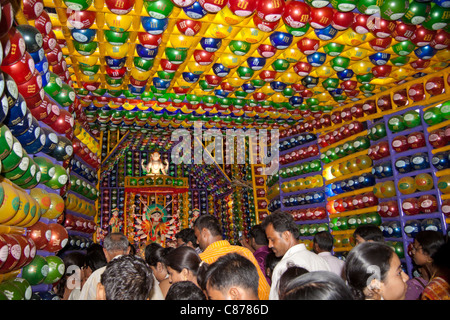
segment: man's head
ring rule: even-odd
[[[201,249],[204,250],[211,244],[217,241],[222,239],[221,227],[219,221],[214,216],[210,215],[200,215],[196,220],[194,224],[194,230],[197,241]]]
[[[190,281],[178,281],[180,282],[173,283],[170,287],[164,300],[190,300],[188,301],[197,300],[206,300],[206,297],[204,293],[197,285]]]
[[[128,238],[124,234],[120,233],[109,233],[105,238],[103,244],[103,248],[106,258],[108,262],[118,255],[124,255],[128,254],[130,250]]]
[[[369,224],[367,225],[362,225],[356,228],[356,229],[353,234],[356,244],[357,245],[361,243],[369,241],[372,242],[384,242],[384,237],[382,232],[378,226]]]
[[[177,245],[178,247],[186,245],[187,246],[191,246],[189,247],[195,248],[198,246],[197,242],[197,238],[196,238],[194,229],[190,228],[186,228],[179,231],[175,236],[175,237],[177,241]]]
[[[258,300],[258,292],[259,276],[255,265],[249,260],[240,254],[234,253],[229,253],[217,259],[214,263],[209,266],[205,276],[207,294],[210,300]]]
[[[147,300],[153,285],[153,278],[151,270],[147,265],[144,260],[134,255],[123,255],[110,261],[105,270],[101,276],[101,280],[97,288],[97,300]]]
[[[333,247],[333,241],[334,241],[333,237],[330,232],[326,231],[322,231],[315,234],[313,240],[313,250],[315,253],[326,252],[331,252],[331,251]]]
[[[299,232],[298,227],[295,222],[293,218],[289,213],[285,212],[278,212],[267,216],[262,223],[262,227],[264,228],[267,238],[269,242],[269,246],[277,257],[283,257],[286,252],[292,247],[298,243]]]
[[[268,241],[264,230],[260,224],[256,225],[250,230],[249,235],[249,242],[253,249],[256,250],[260,247],[262,246],[266,246],[268,245]]]

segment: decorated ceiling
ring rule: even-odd
[[[393,88],[403,83],[440,71],[447,67],[450,59],[449,40],[450,1],[364,0],[308,0],[304,1],[262,0],[159,0],[153,1],[131,0],[44,0],[45,13],[30,24],[51,28],[44,42],[54,39],[60,44],[62,56],[67,66],[69,83],[74,88],[87,116],[80,120],[95,130],[138,128],[150,128],[157,125],[176,127],[191,127],[194,120],[202,120],[210,127],[247,127],[288,126],[299,120],[312,118]]]

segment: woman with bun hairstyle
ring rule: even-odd
[[[191,247],[186,246],[182,246],[175,249],[170,252],[165,258],[167,270],[169,277],[169,281],[171,284],[182,281],[190,281],[199,286],[197,279],[198,272],[202,264],[202,261],[196,251]]]
[[[361,300],[404,300],[407,288],[406,283],[410,277],[402,270],[400,259],[391,247],[386,244],[379,242],[364,242],[353,248],[350,252],[346,260],[345,271],[346,279],[356,299]]]

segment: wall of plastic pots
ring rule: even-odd
[[[445,48],[447,13],[442,1],[420,2],[397,1],[380,3],[369,6],[363,1],[322,1],[259,3],[223,1],[219,4],[212,1],[152,1],[120,3],[121,9],[114,1],[80,1],[78,5],[70,1],[45,1],[46,5],[54,7],[62,27],[71,26],[74,30],[54,30],[58,37],[66,37],[71,43],[65,52],[71,56],[78,79],[79,93],[98,106],[105,105],[109,99],[111,107],[117,108],[128,99],[130,108],[143,103],[152,114],[156,100],[161,101],[160,108],[172,116],[174,108],[183,110],[178,115],[190,118],[212,110],[213,106],[208,104],[217,97],[209,95],[220,91],[218,86],[231,92],[230,85],[243,87],[235,95],[248,113],[262,115],[272,100],[277,111],[269,113],[278,120],[254,118],[247,124],[261,125],[256,119],[271,125],[286,121],[280,114],[297,119],[302,118],[298,106],[311,97],[313,90],[301,91],[300,86],[322,90],[320,104],[331,104],[326,107],[312,102],[306,107],[316,110],[322,107],[329,111],[340,102],[361,96],[363,91],[356,90],[356,86],[346,94],[338,88],[339,81],[354,74],[362,78],[373,77],[377,85],[392,85],[392,78],[410,77],[418,71],[433,72],[443,67],[439,59],[446,51],[436,53],[434,49]],[[337,71],[340,79],[331,79],[335,90],[331,96],[317,83],[334,75]],[[227,100],[219,114],[230,108],[236,114],[242,115],[244,110],[230,107],[230,100]],[[369,16],[378,12],[383,19],[382,23],[373,23]],[[287,102],[289,97],[294,98],[287,109],[277,102]],[[253,95],[254,101],[246,105],[242,99]],[[366,85],[365,94],[374,90],[376,85]],[[68,18],[65,14],[65,7],[75,10]],[[245,83],[254,74],[260,74],[261,79],[253,79]],[[433,34],[440,34],[432,43],[424,38],[433,38]],[[233,121],[244,123],[242,118],[233,116]],[[233,80],[225,78],[228,74],[238,76]],[[299,37],[309,36],[300,43]],[[239,6],[246,6],[247,10],[239,10]],[[334,68],[322,65],[325,61]],[[388,65],[380,65],[383,58]],[[429,54],[439,61],[429,59]],[[256,57],[256,46],[260,57]],[[111,59],[100,59],[111,55]],[[162,119],[159,124],[168,122]],[[350,24],[355,31],[349,30]],[[289,64],[295,68],[289,70]],[[273,81],[276,77],[282,81]]]
[[[212,207],[210,213],[216,216],[221,223],[223,236],[232,244],[239,244],[240,239],[242,236],[247,237],[250,230],[256,223],[256,211],[252,192],[245,188],[237,187],[225,193],[213,196],[214,201],[209,202]]]
[[[328,219],[325,207],[325,196],[324,181],[322,175],[322,165],[320,161],[319,147],[316,135],[312,133],[305,132],[304,126],[298,125],[288,132],[282,134],[280,138],[280,169],[278,175],[275,175],[268,179],[267,185],[269,189],[267,194],[270,201],[269,210],[273,212],[277,210],[287,211],[291,213],[299,225],[300,237],[310,249],[311,245],[311,238],[316,232],[321,231],[328,230]]]
[[[448,70],[441,73],[423,77],[413,82],[402,84],[398,87],[360,102],[346,105],[330,114],[325,114],[314,121],[302,123],[282,133],[280,141],[280,159],[281,169],[278,176],[271,177],[268,182],[271,211],[286,210],[292,213],[298,222],[303,240],[309,245],[312,236],[316,231],[329,229],[335,237],[334,251],[339,255],[348,252],[354,245],[353,232],[356,227],[363,224],[374,224],[380,227],[386,240],[395,250],[403,262],[405,269],[411,275],[415,267],[408,254],[410,244],[419,230],[436,230],[447,234],[449,221],[449,141],[448,136],[450,97],[448,93],[450,84]],[[305,156],[304,147],[319,146],[319,152],[310,157]],[[314,197],[321,200],[314,204]],[[320,181],[322,175],[325,181]]]
[[[74,126],[74,121],[81,113],[81,109],[70,83],[62,57],[60,44],[43,41],[51,25],[35,27],[29,25],[27,21],[37,19],[43,11],[24,11],[15,17],[21,5],[17,2],[2,2],[0,25],[0,97],[1,101],[0,116],[0,168],[0,300],[39,299],[59,299],[50,289],[60,280],[65,271],[62,254],[71,250],[83,250],[91,244],[94,230],[95,200],[98,195],[96,187],[96,169],[99,163],[94,150],[98,145],[83,127]]]
[[[231,190],[224,194],[214,196],[216,205],[211,208],[215,209],[209,211],[220,218],[224,236],[229,239],[230,243],[237,244],[241,235],[248,236],[248,233],[252,226],[256,224],[256,213],[253,190],[243,186],[236,186]],[[232,180],[239,179],[243,181],[252,183],[252,177],[251,166],[239,165],[225,165],[225,172]]]
[[[225,187],[219,188],[215,192],[208,196],[208,203],[209,213],[215,215],[221,223],[223,232],[223,236],[233,244],[239,244],[242,236],[248,239],[248,234],[252,227],[260,222],[269,213],[268,209],[269,203],[267,196],[266,177],[262,171],[264,166],[255,156],[259,151],[259,146],[253,143],[251,138],[242,140],[232,138],[232,140],[225,140],[224,143],[227,147],[223,149],[223,159],[225,163],[223,166],[223,174],[227,177]],[[233,146],[234,150],[231,154],[228,154],[228,146]],[[243,143],[244,149],[238,149],[239,143]],[[254,164],[250,159],[258,160]]]
[[[221,224],[223,237],[228,240],[233,244],[239,243],[239,239],[243,235],[247,236],[250,228],[258,222],[256,217],[260,212],[256,209],[258,203],[253,191],[249,186],[255,186],[255,176],[253,166],[248,163],[242,164],[248,156],[250,150],[248,142],[245,142],[245,151],[247,156],[242,159],[238,158],[241,156],[237,151],[234,155],[233,164],[229,164],[227,148],[225,148],[220,152],[214,149],[212,155],[216,161],[224,162],[224,165],[216,163],[212,165],[199,166],[200,171],[196,170],[192,176],[199,176],[198,181],[208,181],[205,185],[206,189],[206,203],[200,203],[200,214],[207,212],[217,217]],[[234,146],[236,151],[236,146],[237,140],[233,140]],[[228,141],[224,139],[223,146],[227,145]],[[210,147],[207,141],[205,145],[206,149]],[[215,140],[211,140],[209,143],[213,144]],[[215,176],[210,176],[212,172]],[[201,195],[200,199],[204,199]]]

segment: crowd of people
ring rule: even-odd
[[[222,237],[222,229],[218,220],[213,215],[202,215],[197,218],[192,228],[184,229],[177,234],[177,248],[165,247],[153,242],[146,246],[143,256],[136,255],[133,247],[122,233],[111,233],[104,238],[103,246],[96,244],[90,247],[86,253],[70,252],[63,257],[67,272],[55,289],[61,298],[67,300],[313,300],[450,300],[450,254],[449,243],[441,232],[433,231],[422,231],[417,234],[411,247],[411,254],[417,273],[410,279],[403,269],[399,258],[393,249],[384,241],[383,234],[377,226],[369,225],[358,227],[353,234],[357,245],[348,253],[345,261],[333,255],[333,235],[326,231],[317,233],[313,240],[313,249],[309,250],[299,239],[299,228],[290,214],[281,212],[269,215],[262,222],[251,229],[247,239],[241,239],[241,245],[232,245]]]

